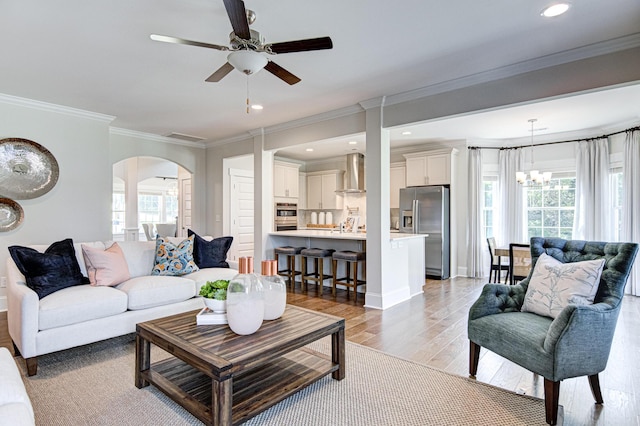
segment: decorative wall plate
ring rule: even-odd
[[[53,188],[58,180],[59,172],[58,164],[52,153],[39,144],[30,140],[15,138],[0,139],[0,196],[19,200],[36,198],[45,194]]]
[[[0,232],[6,232],[14,229],[20,225],[24,217],[23,209],[21,207],[18,203],[10,199],[6,198],[0,198]]]

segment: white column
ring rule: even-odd
[[[272,230],[274,218],[273,199],[273,153],[270,151],[264,151],[264,129],[250,132],[254,138],[254,270],[259,273],[261,261],[268,258],[268,233]]]
[[[138,239],[138,157],[134,157],[126,160],[125,165],[124,177],[125,183],[125,222],[124,237],[126,241],[134,241]]]
[[[365,165],[367,197],[367,287],[365,299],[365,306],[381,309],[385,309],[410,298],[409,282],[406,278],[407,272],[407,266],[401,262],[394,261],[395,253],[391,253],[392,245],[389,238],[390,232],[390,138],[389,131],[383,128],[384,97],[360,104],[366,109],[366,160]]]

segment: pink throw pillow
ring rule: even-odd
[[[115,243],[105,250],[90,247],[85,245],[81,245],[90,284],[94,286],[114,286],[123,282],[129,279],[130,275],[127,263],[121,248],[117,243]]]

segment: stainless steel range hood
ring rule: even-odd
[[[345,189],[336,191],[338,193],[362,193],[366,192],[364,188],[365,186],[364,161],[364,155],[360,153],[347,154],[346,179],[345,181],[346,185]]]

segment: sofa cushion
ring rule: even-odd
[[[548,255],[543,253],[538,259],[531,276],[522,307],[522,312],[530,312],[549,317],[556,318],[564,308],[570,304],[579,305],[592,304],[596,295],[605,261],[605,259],[600,259],[568,263],[563,263]]]
[[[114,243],[112,246],[104,250],[93,248],[84,244],[81,246],[87,269],[88,277],[91,285],[98,286],[114,286],[129,279],[130,277],[128,266],[121,248],[118,243]]]
[[[178,276],[187,274],[199,270],[193,259],[193,249],[194,237],[192,236],[176,244],[164,237],[158,237],[156,240],[156,251],[154,268],[151,271],[151,275],[167,275]]]
[[[229,268],[229,264],[226,262],[227,254],[233,241],[233,237],[229,236],[216,238],[208,240],[198,235],[190,229],[188,229],[188,236],[194,236],[194,245],[193,254],[195,263],[197,264],[199,268]]]
[[[125,241],[121,242],[117,242],[122,250],[128,266],[130,277],[148,276],[154,264],[156,243],[155,241]],[[109,242],[108,245],[114,244],[113,242]]]
[[[82,275],[72,240],[66,239],[52,244],[42,253],[30,247],[12,246],[8,248],[11,256],[19,270],[25,277],[26,285],[37,293],[38,297],[41,299],[54,292],[69,287],[89,283],[88,279]]]
[[[166,305],[188,300],[196,295],[195,281],[181,277],[171,276],[146,276],[133,278],[115,287],[128,295],[128,309],[133,310],[147,309],[153,307]]]
[[[39,313],[39,331],[78,323],[119,314],[127,310],[127,294],[112,287],[97,287],[89,285],[81,285],[63,289],[40,300]]]
[[[199,294],[200,289],[207,281],[226,280],[230,280],[238,274],[238,270],[227,268],[205,268],[189,274],[183,276],[183,278],[187,278],[196,282],[196,294]]]

